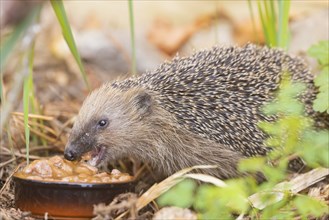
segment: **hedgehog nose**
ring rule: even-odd
[[[70,150],[65,150],[64,155],[65,159],[70,160],[68,161],[73,161],[77,159],[77,155],[74,151]]]

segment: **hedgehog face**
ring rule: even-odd
[[[84,102],[80,110],[71,132],[64,154],[65,158],[69,160],[79,160],[83,154],[91,151],[92,159],[88,162],[94,166],[105,164],[108,160],[116,160],[129,155],[131,149],[136,148],[136,140],[143,140],[147,132],[142,132],[147,126],[147,119],[152,113],[152,98],[145,90],[134,88],[124,91],[114,88],[109,85],[104,85],[99,89],[91,93]]]

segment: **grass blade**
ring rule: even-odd
[[[23,97],[23,101],[24,119],[24,126],[25,134],[26,152],[26,156],[27,164],[29,164],[29,147],[30,131],[28,123],[28,117],[29,99],[29,77],[27,77],[24,82]]]
[[[266,44],[271,47],[275,46],[280,47],[287,49],[289,40],[289,29],[288,25],[289,21],[289,12],[291,0],[263,1],[259,0],[257,1],[258,13],[262,26],[263,31],[265,38]],[[251,6],[251,0],[248,0],[249,4],[249,9],[253,20],[253,14]]]
[[[276,28],[275,13],[274,8],[270,7],[272,6],[271,1],[262,1],[262,3],[264,7],[264,14],[263,18],[264,18],[265,27],[268,33],[268,40],[267,38],[268,45],[272,46],[276,46],[277,45],[276,38]]]
[[[269,4],[269,6],[271,11],[271,21],[273,25],[274,23],[274,31],[276,27],[275,26],[277,18],[276,15],[276,11],[274,1],[272,0],[273,1],[269,1],[270,6]]]
[[[78,65],[81,73],[83,77],[85,83],[88,89],[90,90],[90,88],[86,73],[79,54],[74,39],[69,22],[68,21],[64,6],[62,0],[50,0],[51,4],[58,20],[60,24],[64,38],[68,46]]]
[[[268,9],[269,8],[267,12],[268,14],[268,27],[270,30],[270,34],[272,45],[277,46],[277,27],[276,17],[276,13],[273,1],[264,1],[264,4],[267,4]]]
[[[267,45],[270,45],[269,35],[268,31],[266,27],[266,24],[263,11],[262,8],[261,1],[259,0],[257,1],[258,11],[260,18],[261,22],[263,31]]]
[[[23,100],[24,120],[25,139],[26,143],[26,156],[27,164],[29,164],[29,157],[30,129],[28,124],[29,120],[28,113],[29,115],[30,99],[30,94],[32,93],[33,77],[33,71],[34,51],[34,43],[33,43],[28,53],[28,75],[25,79],[24,81],[23,94]]]
[[[272,17],[270,12],[269,5],[267,1],[263,1],[262,3],[264,7],[264,12],[265,26],[267,30],[268,34],[268,38],[269,43],[271,46],[275,45],[275,41],[273,40],[275,36],[273,30]]]
[[[128,0],[129,10],[130,25],[131,39],[131,49],[132,53],[131,57],[131,70],[133,75],[136,75],[137,71],[136,60],[136,54],[135,39],[134,22],[133,8],[133,4],[132,0]]]
[[[288,27],[289,21],[289,16],[290,4],[290,0],[279,0],[278,2],[279,8],[279,12],[278,31],[278,46],[283,47],[281,48],[287,49],[290,36],[289,31],[289,25]]]

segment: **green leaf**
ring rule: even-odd
[[[293,82],[290,77],[284,80],[283,83],[283,84],[281,88],[280,87],[280,91],[278,94],[278,98],[284,100],[290,98],[294,98],[301,94],[306,88],[306,85],[302,83]],[[288,82],[284,82],[287,80]]]
[[[244,172],[255,172],[260,171],[262,167],[263,167],[266,162],[266,159],[263,157],[254,157],[252,158],[244,159],[239,162],[239,171]]]
[[[282,133],[283,135],[284,131],[280,130],[281,127],[279,123],[271,122],[259,122],[258,125],[262,130],[271,135],[271,138],[276,138],[274,137],[278,136],[282,137]]]
[[[320,112],[324,112],[326,111],[329,115],[329,101],[325,101],[329,99],[329,93],[319,93],[314,101],[313,106],[314,110]]]
[[[320,73],[314,80],[315,85],[319,87],[326,86],[328,87],[329,85],[329,66],[325,66]]]
[[[329,143],[329,133],[326,129],[322,131],[316,132],[314,131],[310,131],[306,132],[301,142],[300,148],[297,150],[301,153],[299,155],[305,160],[308,166],[313,167],[317,167],[321,166],[325,167],[329,167],[329,147],[328,149]]]
[[[271,138],[267,138],[264,142],[265,146],[273,148],[274,147],[280,147],[282,144],[282,142],[281,138],[275,137],[269,137]]]
[[[247,190],[248,192],[247,186],[250,186],[245,180],[241,179],[235,179],[227,181],[228,186],[221,188],[213,186],[204,185],[200,187],[197,193],[196,200],[194,207],[198,210],[203,213],[207,213],[213,217],[218,218],[223,213],[228,214],[232,212],[245,212],[249,206],[247,198]]]
[[[320,74],[316,77],[314,81],[315,85],[319,87],[319,93],[318,93],[316,98],[314,101],[313,105],[313,109],[316,111],[323,112],[327,111],[328,115],[329,113],[329,67],[327,66],[325,67],[324,67]]]
[[[277,167],[264,166],[262,169],[263,173],[268,180],[273,183],[274,182],[278,183],[279,182],[283,180],[284,180],[285,176],[285,170],[283,170]]]
[[[281,197],[277,197],[281,194],[273,193],[263,193],[259,195],[263,197],[261,199],[264,203],[269,204],[273,204],[268,206],[263,210],[261,219],[278,219],[280,218],[275,218],[277,215],[283,211],[282,208],[287,206],[288,202],[290,201],[290,197],[288,193],[285,193],[283,198],[279,201],[277,200]],[[285,216],[289,216],[289,214],[287,212]],[[293,213],[292,211],[289,213]]]
[[[62,0],[50,0],[51,4],[59,22],[61,27],[64,38],[68,46],[78,65],[81,73],[83,77],[85,84],[86,84],[88,89],[90,89],[89,82],[88,82],[86,73],[79,54],[74,39],[69,22],[68,21],[64,6]]]
[[[291,211],[287,210],[286,212],[286,210],[282,210],[275,212],[272,210],[271,209],[272,214],[271,212],[270,218],[273,219],[282,219],[280,220],[289,219],[294,219],[295,215],[295,213]],[[262,216],[262,218],[264,218],[267,216]],[[267,211],[268,213],[268,210],[264,210]],[[267,214],[266,212],[265,215]]]
[[[308,51],[309,56],[316,58],[320,64],[324,66],[329,65],[329,42],[328,40],[326,41],[321,41],[317,44],[310,47]]]
[[[304,112],[304,108],[303,104],[299,102],[296,98],[297,97],[306,89],[306,85],[302,83],[292,82],[291,77],[289,73],[285,73],[284,72],[282,81],[281,81],[279,89],[274,100],[263,107],[263,111],[266,115],[270,115],[269,116],[278,114],[278,113],[286,115],[300,115]]]
[[[229,186],[221,188],[219,192],[219,197],[222,201],[228,207],[234,212],[243,213],[247,210],[249,206],[247,198],[249,196],[247,195],[248,189],[245,187],[247,186],[244,180],[242,179],[232,179],[234,180],[229,180],[228,179],[227,184]]]
[[[198,189],[196,196],[196,200],[194,204],[194,206],[197,210],[202,211],[206,210],[209,208],[209,204],[206,203],[211,202],[215,199],[218,199],[219,191],[220,189],[217,187],[212,185],[204,184],[206,185],[201,185]]]
[[[303,195],[299,195],[294,199],[294,203],[296,207],[301,215],[306,218],[310,216],[319,217],[320,217],[325,214],[328,213],[328,206],[323,202],[315,199],[308,196]]]
[[[201,185],[198,190],[196,194],[196,197],[195,202],[193,207],[200,213],[200,219],[234,219],[230,213],[230,209],[226,207],[226,205],[223,201],[221,197],[221,188],[211,185]],[[230,195],[226,195],[227,198]]]
[[[159,197],[157,201],[160,206],[164,206],[169,205],[176,206],[184,208],[190,207],[193,203],[194,192],[196,187],[196,183],[192,180],[188,179],[186,179],[175,186],[167,192],[161,196]]]

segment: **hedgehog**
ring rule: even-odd
[[[170,62],[165,62],[154,71],[120,81],[106,83],[94,91],[85,99],[72,128],[64,154],[65,158],[69,160],[79,160],[84,153],[91,152],[92,158],[89,162],[95,166],[102,166],[109,162],[128,157],[147,163],[160,175],[168,176],[179,170],[196,165],[216,165],[217,169],[207,169],[202,172],[222,178],[231,178],[241,175],[237,168],[238,162],[243,158],[260,155],[266,155],[270,149],[263,144],[267,136],[256,124],[260,121],[274,121],[273,117],[266,116],[262,111],[262,106],[273,100],[284,71],[288,71],[293,81],[304,82],[307,86],[307,91],[301,98],[306,106],[307,114],[313,116],[312,103],[316,94],[316,90],[313,84],[313,77],[302,60],[290,56],[281,50],[249,44],[243,47],[231,46],[216,46],[210,49],[197,52],[191,56],[182,58],[176,57]]]

